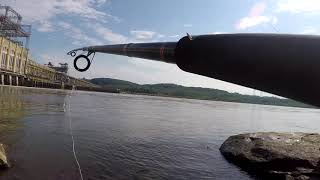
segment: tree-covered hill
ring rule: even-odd
[[[160,96],[164,96],[184,98],[197,99],[205,100],[224,101],[232,102],[249,103],[255,104],[276,105],[283,106],[306,107],[313,107],[290,99],[285,99],[281,98],[264,96],[264,97],[249,95],[245,95],[237,93],[231,93],[226,91],[215,89],[196,87],[187,87],[179,85],[173,84],[148,84],[142,85],[134,83],[127,81],[108,78],[95,78],[88,81],[100,86],[104,89],[115,90],[125,93],[142,94],[146,94]]]

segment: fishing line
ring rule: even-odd
[[[81,179],[82,180],[83,180],[83,177],[81,167],[76,154],[75,143],[73,134],[72,123],[72,118],[70,117],[71,113],[71,108],[70,101],[73,93],[73,89],[72,88],[70,95],[68,95],[67,102],[68,107],[67,108],[67,115],[69,122],[69,131],[72,141],[72,147],[73,155],[77,165],[78,169]],[[66,112],[66,103],[64,103],[64,112]]]
[[[280,33],[279,29],[277,28],[276,27],[276,26],[271,23],[272,24],[269,24],[276,33]]]

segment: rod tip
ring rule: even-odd
[[[192,36],[188,33],[186,33],[190,41],[191,39],[192,41]]]

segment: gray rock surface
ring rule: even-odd
[[[301,133],[299,132],[293,133],[261,132],[255,133],[242,134],[229,137],[220,147],[220,151],[224,156],[225,158],[238,165],[247,171],[259,174],[263,174],[263,176],[272,176],[287,179],[320,179],[320,134],[312,133]]]
[[[2,145],[4,144],[0,144],[0,168],[8,168],[9,166],[7,159],[7,158],[4,146]]]

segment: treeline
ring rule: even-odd
[[[108,78],[95,78],[88,81],[102,87],[102,89],[109,90],[114,92],[118,92],[138,94],[146,94],[160,96],[165,96],[183,98],[220,101],[235,102],[257,104],[274,105],[285,106],[302,107],[311,108],[312,106],[308,105],[289,99],[283,99],[281,98],[264,96],[264,97],[249,95],[244,95],[237,93],[230,93],[226,91],[214,89],[205,88],[197,87],[185,87],[180,85],[172,84],[148,84],[142,85],[126,81]]]

